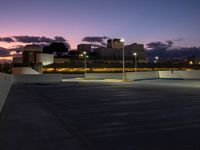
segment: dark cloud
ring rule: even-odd
[[[166,40],[166,43],[158,41],[159,42],[153,42],[146,44],[147,48],[147,49],[154,50],[154,51],[159,50],[159,51],[162,50],[169,50],[171,47],[172,49],[172,47],[174,43],[172,41],[168,40],[167,42]]]
[[[85,42],[93,43],[93,45],[95,45],[99,47],[100,46],[106,46],[107,45],[105,41],[108,39],[109,39],[109,38],[105,36],[101,37],[91,37],[87,36],[89,37],[85,37],[81,40]]]
[[[24,46],[22,45],[16,45],[12,47],[9,49],[11,51],[22,52],[24,48]]]
[[[5,48],[1,47],[0,48],[0,57],[5,57],[10,56],[9,50]]]
[[[53,40],[53,39],[45,37],[31,36],[14,36],[14,38],[15,38],[17,42],[28,43],[50,43],[55,40]]]
[[[31,43],[38,44],[49,44],[55,42],[59,42],[66,43],[66,45],[70,45],[69,44],[66,39],[60,36],[57,36],[53,38],[49,38],[44,36],[40,37],[41,36],[32,36],[24,35],[26,36],[21,36],[5,37],[0,37],[0,42],[5,42],[9,43],[14,42],[19,42],[27,44]]]
[[[166,41],[168,45],[167,44],[168,48],[171,48],[174,44],[174,42],[169,40],[167,41]]]
[[[38,44],[44,46],[45,46],[54,42],[58,42],[65,43],[65,45],[69,48],[70,48],[70,44],[68,43],[66,39],[60,36],[57,36],[53,38],[49,38],[44,36],[41,37],[37,36],[14,36],[13,38],[18,42],[24,43],[27,44],[31,43]]]
[[[59,42],[66,43],[66,39],[60,36],[56,36],[55,39],[56,42]]]
[[[8,42],[6,43],[16,42],[10,37],[0,37],[0,42]]]
[[[150,60],[154,60],[155,56],[158,56],[163,59],[174,58],[178,58],[183,59],[192,56],[200,57],[200,47],[174,47],[174,42],[169,40],[165,42],[152,42],[147,44],[147,56],[148,56]]]

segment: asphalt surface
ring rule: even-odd
[[[15,84],[12,88],[0,118],[0,150],[77,150],[81,149],[86,150],[176,150],[200,150],[200,81],[172,80],[151,80],[149,81],[125,82],[126,83],[95,82],[91,81],[85,82],[67,82],[56,84]]]

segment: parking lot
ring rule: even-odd
[[[64,150],[76,150],[80,149],[89,150],[168,150],[200,150],[200,81],[192,80],[150,80],[127,82],[122,82],[110,81],[104,82],[86,81],[82,82],[78,80],[66,81],[67,82],[51,84],[15,84],[12,88],[0,118],[0,149],[3,150]]]

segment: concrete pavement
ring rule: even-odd
[[[48,150],[54,149],[59,150],[69,149],[70,150],[78,149],[115,150],[171,150],[193,150],[200,149],[199,138],[200,140],[200,102],[199,81],[187,80],[176,81],[176,80],[151,80],[147,81],[140,81],[125,83],[118,82],[113,83],[109,82],[81,82],[77,81],[54,84],[15,84],[12,88],[0,119],[0,150],[23,150],[27,149]]]

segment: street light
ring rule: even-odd
[[[156,61],[154,62],[158,63],[158,61],[159,57],[157,55],[155,58]]]
[[[87,52],[85,51],[83,52],[84,58],[84,69],[85,67],[84,72],[85,80],[86,78],[86,71],[87,67],[86,60],[87,55],[86,57]]]
[[[125,40],[124,39],[120,39],[120,42],[124,43],[123,44],[123,80],[125,80],[125,52],[124,48],[125,44]]]
[[[135,72],[137,72],[137,53],[135,51],[133,54],[135,58]]]

